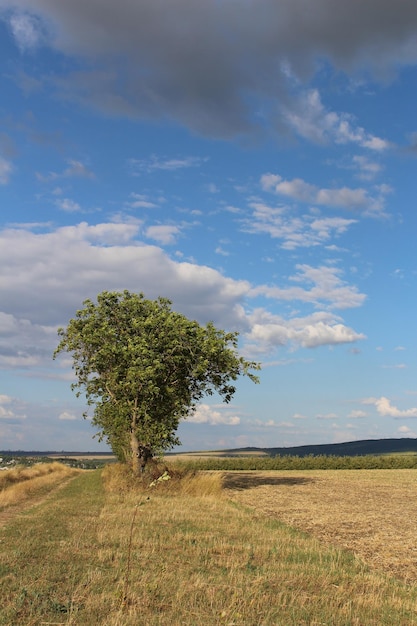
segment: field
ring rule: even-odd
[[[35,626],[65,624],[84,626],[201,626],[222,625],[233,626],[372,626],[417,625],[417,572],[412,530],[416,514],[415,496],[417,475],[411,470],[267,472],[201,472],[179,480],[163,481],[145,490],[131,490],[121,467],[112,465],[102,471],[78,471],[71,478],[63,472],[48,489],[13,506],[13,514],[0,523],[1,626]]]
[[[265,514],[307,532],[325,544],[330,544],[349,549],[373,567],[385,571],[410,582],[417,584],[417,552],[416,531],[417,509],[417,472],[413,470],[372,470],[348,471],[344,470],[330,471],[289,472],[278,474],[274,472],[250,473],[229,473],[225,480],[225,486],[230,489],[230,498],[252,507],[256,513]]]

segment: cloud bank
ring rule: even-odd
[[[0,368],[27,368],[49,362],[56,338],[57,325],[65,325],[86,298],[94,298],[100,291],[107,290],[143,292],[152,299],[162,295],[171,299],[176,309],[203,323],[213,320],[220,327],[239,331],[244,342],[256,353],[270,353],[280,346],[288,345],[295,349],[349,343],[363,339],[364,335],[348,327],[334,310],[360,306],[366,297],[344,281],[336,268],[298,265],[296,274],[289,279],[297,285],[281,286],[252,285],[249,281],[233,279],[207,266],[172,260],[161,248],[144,243],[140,236],[141,225],[136,223],[104,223],[92,225],[82,222],[76,225],[38,232],[40,225],[4,229],[0,235]],[[251,310],[252,302],[264,297],[277,303],[297,300],[318,310],[310,315],[284,317],[268,312],[261,305]],[[166,238],[173,234],[169,231],[160,230],[158,236]]]
[[[414,63],[417,59],[417,5],[411,0],[363,0],[359,3],[336,3],[332,0],[310,0],[307,12],[304,0],[215,2],[179,0],[166,1],[128,0],[73,0],[66,2],[51,0],[0,0],[0,8],[15,42],[23,54],[41,46],[47,46],[64,55],[88,61],[89,69],[75,67],[60,76],[44,76],[41,81],[70,101],[74,99],[114,115],[148,118],[171,118],[202,134],[224,138],[250,132],[267,119],[277,128],[284,126],[313,141],[352,142],[369,149],[378,150],[385,148],[385,141],[366,132],[345,116],[326,111],[316,90],[308,91],[303,98],[293,93],[294,79],[305,82],[312,78],[324,59],[335,68],[351,74],[366,71],[377,78],[385,78],[399,66]],[[256,113],[261,99],[264,103],[262,121]],[[309,117],[303,114],[308,102]]]

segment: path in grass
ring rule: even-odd
[[[56,475],[56,482],[50,484],[38,491],[37,490],[27,496],[27,498],[18,503],[6,507],[2,510],[0,510],[0,528],[1,528],[12,521],[16,518],[30,509],[43,503],[57,492],[62,489],[65,485],[76,477],[79,473],[74,473],[72,476]]]

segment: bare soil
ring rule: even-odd
[[[417,583],[417,470],[339,470],[335,471],[241,472],[228,472],[224,478],[224,485],[231,499],[253,508],[258,514],[270,516],[309,533],[325,543],[351,550],[373,568],[381,570],[412,583]]]

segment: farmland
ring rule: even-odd
[[[372,567],[392,574],[413,583],[417,584],[417,555],[416,532],[417,508],[417,474],[415,470],[370,470],[352,471],[338,470],[332,471],[288,472],[284,475],[270,472],[229,474],[225,480],[226,486],[231,489],[230,496],[233,500],[252,507],[256,512],[277,519],[306,532],[317,538],[324,544],[330,544],[351,550]]]
[[[32,501],[29,496],[0,527],[0,571],[3,597],[0,612],[0,625],[72,624],[81,626],[180,625],[226,624],[230,626],[315,625],[417,625],[417,577],[411,522],[416,519],[415,494],[417,477],[412,470],[199,472],[143,490],[131,489],[121,468],[114,464],[102,470],[78,471],[71,477],[60,478]]]

